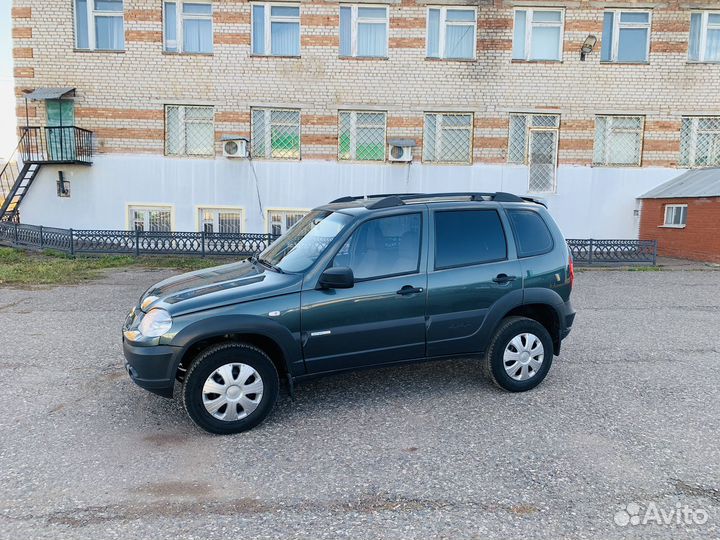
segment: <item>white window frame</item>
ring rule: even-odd
[[[291,160],[300,160],[302,152],[302,114],[301,109],[278,107],[251,107],[251,133],[250,154],[252,158],[264,159]],[[298,153],[297,157],[276,157],[272,155],[272,112],[279,111],[290,111],[298,113],[298,122],[297,126],[298,142]],[[264,139],[265,155],[261,156],[257,156],[253,155],[253,150],[252,139],[256,134],[252,119],[255,110],[263,111],[265,131],[261,134]],[[276,125],[291,125],[280,123]]]
[[[386,40],[385,43],[385,54],[381,56],[359,56],[362,58],[387,58],[389,49],[389,9],[387,5],[367,4],[357,5],[359,4],[340,4],[340,9],[345,8],[351,8],[351,52],[350,57],[359,57],[357,51],[358,26],[360,23],[365,24],[384,24]],[[385,18],[381,23],[379,19],[358,17],[358,8],[372,8],[379,9],[381,8],[385,10]],[[349,57],[345,55],[339,55],[342,57]]]
[[[214,107],[206,105],[194,105],[166,104],[164,108],[165,138],[164,144],[165,146],[164,152],[166,156],[175,157],[215,157],[215,132]],[[192,108],[202,108],[211,109],[213,113],[211,121],[213,126],[212,151],[207,153],[197,154],[187,152],[186,125],[188,121],[185,117],[186,110]],[[181,153],[168,153],[168,143],[170,136],[168,124],[168,109],[171,107],[176,107],[179,109],[180,121],[182,128],[180,135],[183,149]],[[190,123],[205,123],[206,121],[189,120]]]
[[[387,137],[387,111],[363,110],[347,110],[343,109],[338,111],[338,161],[345,161],[376,162],[384,162],[386,159]],[[383,156],[381,160],[377,160],[357,159],[357,115],[367,114],[383,114]],[[350,158],[342,158],[340,154],[340,143],[339,139],[340,135],[341,115],[344,113],[350,113]],[[371,127],[363,125],[360,127]]]
[[[666,228],[686,228],[687,222],[688,204],[666,204],[664,207],[664,223],[659,227]],[[685,221],[684,223],[674,224],[674,217],[677,212],[681,212],[680,213],[681,220],[684,212]],[[668,217],[670,217],[670,221],[668,223]]]
[[[162,5],[163,31],[163,51],[173,54],[211,54],[214,47],[214,29],[212,0],[177,0],[167,1],[163,0]],[[211,24],[211,52],[188,52],[184,51],[184,20],[209,20]],[[175,4],[176,30],[175,50],[168,50],[168,44],[169,41],[166,34],[166,4]],[[207,4],[211,6],[211,12],[209,15],[201,14],[185,14],[183,10],[183,4]]]
[[[170,215],[170,232],[175,231],[176,227],[175,222],[175,207],[173,204],[153,203],[126,203],[126,229],[135,232],[135,221],[132,216],[132,212],[137,210],[144,211],[169,211]],[[147,227],[141,232],[165,232],[163,231],[149,231],[149,213],[145,218],[144,223]]]
[[[272,233],[272,221],[271,216],[273,213],[282,214],[284,218],[285,214],[292,214],[292,213],[305,215],[312,210],[301,208],[267,208],[265,215],[265,226],[267,235]],[[288,229],[281,232],[281,235],[286,233]],[[283,228],[286,226],[284,224],[280,226]]]
[[[605,130],[603,137],[605,136],[603,162],[594,162],[594,147],[593,150],[593,166],[610,167],[640,167],[642,163],[643,150],[644,144],[645,116],[639,115],[618,114],[618,115],[599,114],[595,116],[596,123],[593,143],[597,145],[597,119],[602,117],[609,119],[606,123]],[[614,125],[615,119],[621,118],[641,118],[641,125],[639,129],[640,137],[640,142],[637,163],[616,163],[609,159],[609,150],[608,137],[615,132],[630,132],[635,133],[639,130],[633,130],[626,128],[622,128],[614,129]]]
[[[720,116],[714,115],[709,116],[683,116],[681,120],[681,153],[679,162],[682,167],[715,167],[720,166],[720,158],[714,163],[698,165],[696,162],[697,156],[697,141],[700,133],[713,133],[717,135],[713,140],[720,141],[720,129],[716,130],[699,130],[699,124],[701,120],[715,118],[720,124]],[[690,136],[687,160],[683,160],[682,149],[682,124],[686,121],[690,122]],[[720,147],[717,151],[720,156]]]
[[[469,5],[467,6],[429,6],[426,11],[426,57],[447,60],[475,60],[477,57],[477,8],[473,6]],[[447,21],[447,11],[469,11],[471,10],[474,12],[474,19],[472,23],[473,31],[473,54],[471,57],[453,58],[446,58],[446,29],[447,25],[456,26],[469,26],[469,21]],[[440,10],[438,42],[438,57],[429,57],[430,15],[431,9]]]
[[[423,116],[423,148],[422,159],[423,163],[438,164],[442,165],[455,164],[469,165],[473,163],[474,147],[474,114],[470,112],[432,111],[430,112],[425,112]],[[469,155],[467,161],[450,161],[437,158],[441,155],[442,145],[442,138],[441,133],[442,129],[461,130],[469,132]],[[440,117],[447,116],[470,116],[470,126],[448,127],[443,128],[441,125],[441,119],[436,120],[436,131],[434,145],[434,150],[435,160],[426,160],[424,147],[428,143],[425,139],[425,128],[427,121],[427,117],[431,115]]]
[[[203,232],[206,221],[203,215],[206,212],[213,212],[213,234],[220,233],[219,214],[222,213],[235,213],[239,214],[240,220],[240,233],[245,233],[245,208],[237,206],[213,205],[195,205],[196,219],[196,227],[198,232]],[[230,233],[221,233],[225,235]]]
[[[565,15],[565,8],[528,8],[518,7],[514,9],[513,20],[513,25],[516,24],[518,11],[525,11],[526,15],[525,41],[524,48],[525,51],[524,58],[512,58],[516,60],[551,62],[562,62],[563,58],[563,51]],[[545,27],[552,28],[559,27],[560,33],[558,47],[558,59],[536,59],[531,57],[532,53],[532,35],[534,27]],[[559,22],[548,22],[544,21],[538,22],[534,22],[534,12],[538,11],[543,12],[560,12],[561,16]],[[513,37],[515,36],[513,27]]]
[[[299,40],[302,40],[301,12],[302,8],[300,3],[277,2],[251,2],[251,23],[250,27],[251,43],[250,51],[252,55],[261,56],[296,57],[293,55],[276,55],[272,53],[272,33],[271,35],[272,22],[297,22],[299,29]],[[260,5],[264,6],[263,14],[264,16],[264,40],[263,53],[253,52],[255,49],[254,36],[255,15],[253,6]],[[293,7],[298,8],[298,16],[271,16],[272,7]],[[298,43],[298,50],[301,53],[301,43]],[[298,57],[302,54],[298,54]]]
[[[705,58],[707,42],[707,34],[709,29],[714,30],[720,30],[720,23],[709,24],[709,15],[720,15],[720,11],[713,10],[691,11],[691,16],[694,14],[700,14],[701,16],[699,49],[699,59],[690,59],[690,44],[688,40],[688,61],[692,63],[720,63],[720,60],[706,60]]]
[[[88,47],[86,48],[80,47],[78,43],[78,14],[75,9],[77,4],[73,1],[73,10],[75,13],[75,48],[79,50],[87,50],[96,51],[96,50],[113,52],[114,51],[125,51],[125,41],[123,36],[123,49],[96,49],[96,36],[97,32],[96,23],[96,18],[105,17],[120,17],[122,21],[123,35],[125,31],[124,9],[126,0],[123,0],[122,4],[123,6],[121,11],[117,11],[95,10],[95,0],[87,0],[86,4],[87,10],[85,16],[87,17]]]
[[[652,10],[642,9],[606,9],[603,13],[613,12],[613,29],[611,53],[610,59],[602,61],[604,63],[619,63],[642,64],[649,62],[650,44],[651,40],[652,20],[653,15]],[[618,62],[618,57],[620,34],[620,29],[633,29],[631,28],[643,29],[647,29],[647,35],[645,57],[645,61],[640,61],[626,62],[628,61]],[[621,23],[621,13],[644,13],[648,14],[648,23]]]

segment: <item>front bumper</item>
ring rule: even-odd
[[[139,386],[149,391],[164,397],[172,398],[175,379],[175,373],[178,363],[178,356],[181,352],[181,348],[177,347],[160,345],[156,346],[136,346],[123,339],[123,350],[126,361],[126,368],[131,379]]]

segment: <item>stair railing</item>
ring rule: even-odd
[[[15,183],[17,181],[20,171],[20,165],[17,160],[20,155],[20,150],[24,143],[25,137],[25,133],[23,133],[18,144],[10,156],[9,159],[0,172],[0,208],[2,208],[5,200],[12,191]]]

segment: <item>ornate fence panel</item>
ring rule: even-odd
[[[606,240],[584,239],[568,239],[567,243],[573,256],[575,263],[579,265],[607,264],[656,264],[657,256],[657,241],[653,240]]]
[[[233,256],[242,257],[261,252],[275,240],[276,236],[269,234],[247,233],[164,232],[156,232],[113,230],[91,230],[61,229],[39,226],[0,222],[0,244],[45,249],[53,249],[71,254],[92,254],[145,255],[161,254],[165,255],[220,256]]]
[[[249,233],[162,232],[111,230],[78,230],[0,222],[0,244],[43,249],[52,249],[71,254],[165,255],[222,256],[245,257],[262,251],[277,238],[271,234]],[[568,239],[567,243],[574,258],[577,265],[609,264],[656,264],[657,252],[657,242],[653,240],[616,240]]]

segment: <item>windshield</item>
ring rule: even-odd
[[[285,272],[301,272],[310,267],[342,229],[353,219],[348,215],[326,211],[313,211],[308,214],[262,253],[259,257],[262,261],[279,268]]]

